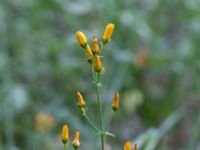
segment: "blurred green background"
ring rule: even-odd
[[[63,148],[60,138],[60,133],[64,122],[69,125],[71,139],[75,130],[81,130],[81,149],[86,150],[99,149],[99,138],[82,116],[80,111],[76,104],[75,94],[77,90],[81,91],[86,99],[89,108],[88,112],[93,121],[98,123],[96,109],[96,99],[94,87],[91,82],[92,78],[89,66],[85,58],[84,50],[76,43],[75,34],[77,30],[83,31],[91,42],[93,34],[101,38],[106,24],[111,22],[116,24],[116,29],[112,37],[112,41],[105,47],[103,62],[106,70],[102,79],[101,97],[103,101],[104,119],[107,130],[115,134],[115,138],[107,137],[106,150],[118,150],[123,149],[123,144],[129,139],[138,144],[140,150],[200,150],[200,144],[200,78],[200,0],[194,0],[117,0],[104,0],[98,1],[89,0],[0,0],[0,150],[58,150]],[[113,115],[110,105],[115,91],[119,91],[121,98],[120,110]]]

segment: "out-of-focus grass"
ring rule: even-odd
[[[107,127],[114,132],[117,138],[108,138],[108,145],[115,149],[121,148],[124,141],[130,138],[135,139],[152,127],[158,127],[173,112],[184,106],[186,114],[179,124],[163,135],[160,139],[157,149],[180,149],[187,148],[197,150],[199,134],[192,138],[196,131],[195,124],[199,101],[200,82],[199,78],[200,56],[199,48],[200,30],[200,13],[198,0],[167,1],[123,0],[116,1],[112,0],[99,2],[90,0],[79,1],[59,0],[51,1],[47,0],[5,0],[0,2],[0,149],[61,149],[60,134],[61,127],[64,122],[68,123],[72,132],[79,128],[81,133],[82,149],[91,149],[97,146],[90,143],[96,143],[97,137],[82,117],[76,105],[75,98],[75,90],[81,90],[87,98],[91,117],[95,120],[95,111],[96,107],[94,90],[90,83],[91,78],[84,55],[75,40],[75,34],[76,30],[83,30],[89,38],[95,34],[100,38],[105,25],[109,22],[116,23],[116,29],[111,44],[106,47],[104,54],[104,63],[106,70],[103,79],[104,85],[102,89],[105,109],[104,114]],[[40,112],[50,115],[53,119],[54,125],[46,131],[40,131],[35,124],[36,115]],[[110,104],[113,94],[117,89],[122,95],[120,112],[112,116],[110,108]],[[132,107],[128,107],[129,102]]]

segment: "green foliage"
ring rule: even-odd
[[[106,24],[112,22],[116,24],[116,29],[111,43],[105,49],[104,53],[106,53],[104,58],[105,66],[104,84],[102,89],[104,102],[104,111],[106,127],[111,128],[117,138],[108,138],[107,147],[118,150],[130,136],[134,140],[143,133],[149,133],[149,129],[159,126],[171,113],[182,108],[185,116],[176,127],[172,120],[171,132],[162,132],[162,128],[153,131],[159,132],[160,139],[154,138],[150,141],[158,142],[156,146],[158,150],[173,149],[198,149],[200,135],[195,135],[193,139],[193,133],[199,133],[199,120],[196,115],[199,109],[200,73],[200,12],[198,0],[189,0],[163,1],[153,0],[149,1],[133,0],[103,0],[99,1],[91,0],[18,0],[2,0],[0,4],[0,150],[27,149],[31,150],[40,149],[62,149],[60,134],[63,123],[68,122],[71,131],[80,130],[82,149],[95,149],[98,136],[93,136],[93,131],[84,119],[79,118],[81,114],[76,104],[75,91],[79,89],[85,93],[87,98],[91,102],[88,107],[92,118],[95,122],[97,105],[93,100],[95,96],[93,87],[89,85],[92,78],[84,56],[84,51],[80,50],[75,38],[75,32],[82,29],[90,38],[94,32],[100,38]],[[39,111],[53,116],[53,123],[44,131],[39,130],[36,125],[36,115]],[[111,101],[115,91],[119,91],[122,96],[120,111],[113,116],[111,109]],[[130,109],[124,102],[128,103],[129,97],[134,109]]]

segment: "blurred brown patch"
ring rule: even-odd
[[[35,126],[38,131],[42,132],[46,132],[52,128],[55,124],[55,120],[53,116],[52,115],[48,113],[38,112],[35,117]]]
[[[149,63],[150,55],[149,51],[146,49],[141,49],[141,51],[140,49],[133,60],[133,65],[139,68],[143,68]]]

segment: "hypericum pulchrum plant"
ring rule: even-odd
[[[115,24],[109,23],[106,27],[103,35],[101,39],[100,40],[95,36],[93,37],[91,46],[88,42],[87,38],[84,33],[80,31],[76,32],[76,38],[81,47],[85,49],[85,55],[89,64],[90,64],[92,72],[93,78],[93,82],[95,86],[97,99],[98,109],[99,119],[100,125],[100,129],[96,126],[94,122],[90,119],[85,108],[86,107],[86,103],[81,93],[82,92],[77,91],[76,98],[77,96],[77,103],[82,113],[82,114],[91,126],[98,134],[100,136],[101,144],[101,150],[104,150],[105,140],[105,136],[109,133],[105,131],[102,115],[102,107],[100,97],[99,89],[101,86],[100,80],[104,69],[102,62],[102,57],[100,54],[105,45],[109,42],[113,32],[115,28]],[[67,150],[68,148],[67,141],[68,143],[68,127],[66,124],[63,126],[62,135],[62,141],[64,145],[64,149]],[[113,101],[111,105],[111,107],[113,111],[117,111],[119,107],[119,103],[120,97],[118,92],[116,92],[114,96]],[[73,146],[75,150],[77,150],[80,146],[79,135],[80,137],[79,131],[76,131],[74,139],[72,143]],[[132,148],[132,144],[130,140],[126,142],[124,146],[124,150],[131,150]],[[137,150],[137,146],[135,143],[134,148],[134,150]]]

